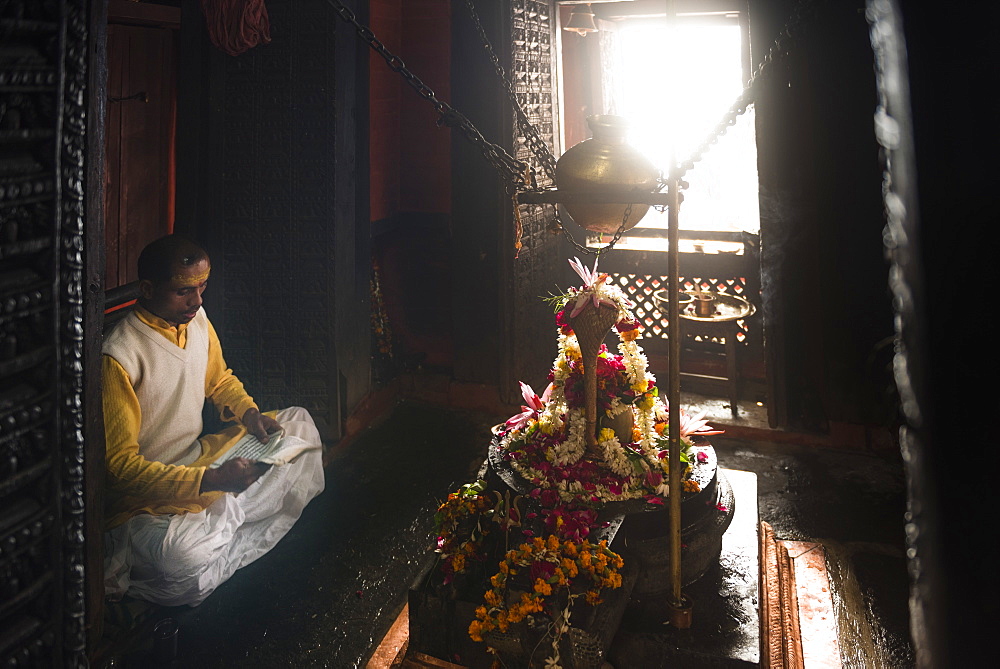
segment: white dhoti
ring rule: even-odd
[[[105,594],[112,597],[126,594],[161,605],[198,605],[238,569],[256,560],[274,547],[298,519],[308,502],[323,491],[325,485],[321,448],[303,452],[291,463],[272,467],[241,494],[225,494],[201,512],[178,515],[137,515],[105,534]],[[320,435],[307,411],[297,406],[277,412],[276,419],[288,435],[296,436],[309,443],[320,444]]]

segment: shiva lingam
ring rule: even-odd
[[[576,307],[567,318],[567,322],[574,329],[580,349],[584,367],[584,389],[586,425],[586,454],[593,459],[600,459],[601,455],[597,447],[597,387],[598,383],[597,364],[601,346],[606,336],[619,319],[618,307],[609,302],[602,300],[595,295],[592,302],[594,308],[587,308],[590,304],[584,303],[583,308]],[[622,415],[630,419],[631,412]],[[627,428],[631,431],[631,419]]]

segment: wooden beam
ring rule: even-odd
[[[161,5],[144,3],[127,0],[108,0],[108,22],[138,25],[156,26],[179,29],[181,20],[181,8]]]

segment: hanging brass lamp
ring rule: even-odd
[[[597,32],[597,28],[595,24],[594,15],[590,3],[583,5],[583,9],[577,9],[575,5],[572,10],[568,23],[564,26],[564,30],[574,32],[585,37],[587,33]]]
[[[593,136],[567,150],[557,161],[555,173],[556,184],[559,189],[571,193],[588,193],[611,197],[624,193],[653,193],[658,186],[659,170],[639,151],[625,142],[629,124],[625,118],[612,115],[597,115],[586,118]],[[623,225],[627,204],[590,204],[566,202],[563,207],[578,225],[590,231],[613,234],[621,228],[628,231],[646,215],[649,204],[633,204]]]

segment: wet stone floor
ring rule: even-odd
[[[336,454],[327,469],[326,490],[310,504],[292,531],[267,555],[238,572],[199,607],[157,608],[153,619],[174,618],[179,626],[177,659],[167,664],[150,653],[150,639],[139,639],[132,652],[117,655],[115,666],[151,668],[159,665],[189,669],[312,667],[350,668],[363,666],[405,603],[406,592],[428,556],[435,508],[450,491],[475,478],[489,443],[489,427],[503,418],[405,402]],[[907,587],[903,540],[903,474],[898,461],[857,453],[714,437],[721,466],[757,473],[761,520],[769,521],[779,538],[822,542],[827,551],[844,666],[901,668],[913,665],[907,630]]]

